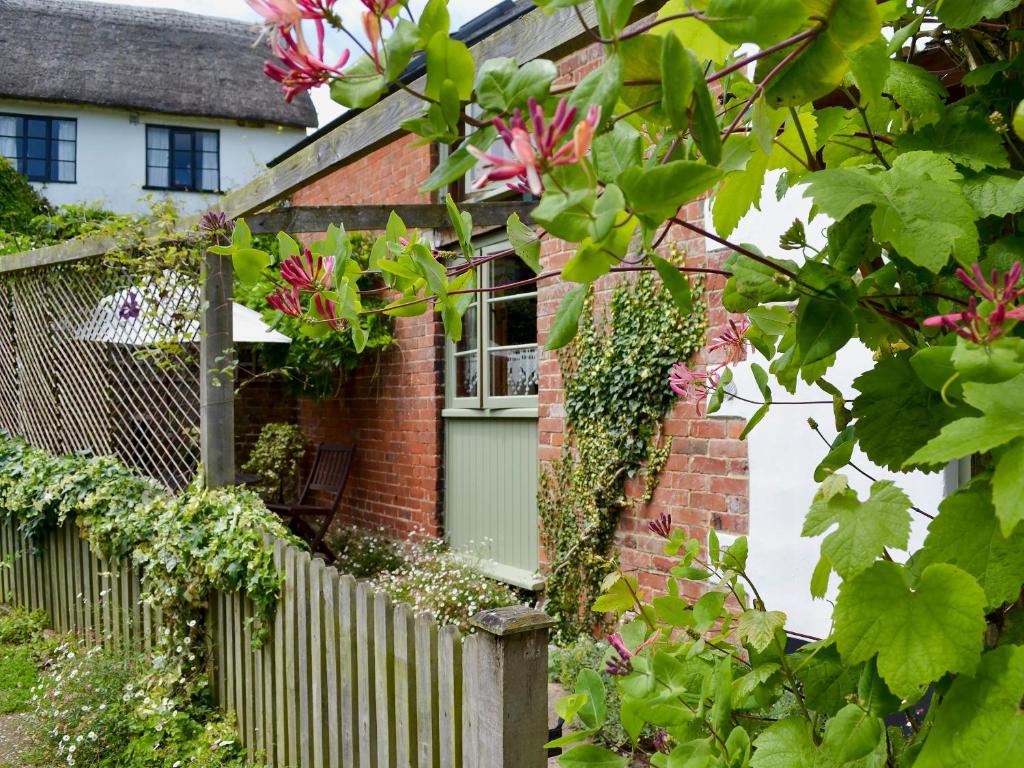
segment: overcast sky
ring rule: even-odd
[[[170,8],[190,12],[257,22],[261,17],[250,9],[244,0],[93,0],[102,3]],[[500,0],[448,0],[453,30],[462,24],[497,4]],[[321,126],[343,112],[344,108],[332,101],[325,86],[311,92]],[[348,20],[353,30],[358,30],[362,38],[359,16],[364,8],[360,0],[339,0],[337,6],[344,19]],[[328,41],[328,61],[336,61],[342,46],[340,38],[336,35]],[[425,4],[426,0],[412,0],[412,7],[415,14]]]

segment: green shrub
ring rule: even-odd
[[[55,756],[68,766],[86,766],[96,768],[246,768],[244,752],[237,740],[231,721],[223,719],[213,708],[192,702],[182,704],[139,682],[141,674],[151,666],[152,660],[123,652],[115,653],[75,639],[60,646],[49,660],[36,696],[36,714],[51,741]]]
[[[599,732],[594,737],[595,741],[615,749],[625,747],[631,741],[620,720],[621,698],[614,677],[605,672],[605,663],[610,654],[610,647],[607,642],[594,639],[583,635],[574,642],[565,646],[552,648],[550,653],[549,668],[549,676],[570,692],[574,690],[581,671],[587,669],[598,671],[604,684],[607,717]],[[641,741],[649,741],[655,734],[654,729],[647,727],[641,734]]]
[[[34,641],[48,624],[49,620],[45,611],[41,610],[30,611],[24,608],[0,605],[0,645],[17,645],[28,644]]]
[[[412,605],[417,613],[424,611],[431,612],[440,624],[456,624],[462,631],[469,631],[469,618],[481,610],[515,605],[520,602],[513,590],[506,585],[483,576],[471,560],[449,550],[442,541],[427,539],[409,547],[404,565],[392,572],[381,574],[375,581],[375,585],[387,592],[396,600]]]
[[[400,569],[405,563],[402,545],[387,536],[383,532],[366,530],[357,526],[349,526],[331,532],[328,538],[328,545],[336,555],[335,566],[341,573],[349,574],[357,578],[368,578],[377,576],[382,573]]]
[[[298,426],[285,423],[268,423],[263,427],[246,463],[242,466],[244,472],[255,474],[262,479],[255,489],[265,501],[272,503],[283,503],[294,496],[298,480],[298,470],[304,447],[303,434]]]
[[[0,156],[0,229],[15,232],[23,232],[34,218],[52,212],[51,205],[11,164],[6,158]]]

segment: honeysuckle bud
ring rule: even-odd
[[[972,266],[972,274],[961,268],[957,270],[957,275],[963,284],[979,295],[969,298],[965,309],[957,312],[929,317],[923,321],[923,326],[939,328],[977,344],[989,344],[1004,334],[1004,324],[1009,320],[1015,321],[1024,320],[1024,305],[1011,307],[1024,296],[1024,290],[1018,287],[1022,274],[1022,264],[1019,260],[1002,277],[996,269],[987,280],[977,263]],[[985,316],[979,310],[979,298],[995,307]]]
[[[334,265],[334,257],[322,257],[314,256],[309,248],[305,248],[301,254],[290,256],[281,263],[280,268],[281,278],[298,290],[305,290],[314,291],[329,288],[333,277]]]
[[[672,518],[670,513],[663,512],[654,520],[648,522],[648,529],[653,533],[667,539],[671,538],[671,532]]]
[[[333,329],[337,331],[342,329],[346,322],[344,319],[338,317],[336,313],[336,303],[322,294],[318,292],[314,298],[314,304],[317,312],[328,324]]]
[[[275,309],[283,313],[292,317],[301,317],[303,313],[303,309],[300,296],[298,290],[293,286],[279,288],[266,297],[268,304]]]
[[[370,45],[371,56],[376,66],[378,72],[382,71],[379,58],[379,46],[381,35],[380,18],[373,12],[368,10],[363,12],[362,17],[363,28]]]

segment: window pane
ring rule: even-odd
[[[0,137],[16,137],[19,133],[18,129],[21,122],[20,118],[18,118],[11,116],[0,116]]]
[[[75,182],[75,165],[73,162],[61,161],[55,163],[56,167],[56,171],[54,175],[55,180],[63,182]]]
[[[68,141],[75,141],[76,137],[76,122],[69,120],[54,120],[52,124],[52,138]]]
[[[45,159],[47,155],[46,148],[46,139],[30,138],[25,140],[26,154],[27,158],[32,158]]]
[[[177,150],[186,150],[191,151],[192,147],[193,135],[189,132],[175,131],[173,134],[173,138],[174,148]]]
[[[16,164],[17,156],[17,140],[12,137],[6,137],[0,136],[0,154],[12,162]]]
[[[51,158],[55,160],[66,161],[74,161],[76,158],[76,145],[74,141],[51,141]]]
[[[147,185],[152,187],[165,188],[169,186],[169,172],[167,168],[153,167],[149,167],[147,174]]]
[[[169,153],[167,150],[155,149],[147,149],[147,164],[150,168],[157,167],[165,168],[169,166]]]
[[[515,255],[495,260],[491,266],[491,284],[495,286],[511,284],[534,277],[532,270],[519,258]],[[532,292],[536,291],[536,286],[533,282],[519,287],[493,292],[493,296],[503,296],[517,293]]]
[[[34,118],[30,118],[26,120],[26,135],[30,137],[39,138],[46,138],[47,134],[47,120]]]
[[[207,131],[197,131],[195,135],[196,137],[196,148],[202,151],[216,153],[218,150],[218,136],[216,133]]]
[[[538,394],[538,364],[536,348],[514,350],[498,350],[490,353],[490,387],[492,396],[532,396]]]
[[[201,181],[200,188],[205,191],[215,191],[218,186],[219,176],[216,169],[208,169],[204,168],[201,173]]]
[[[468,308],[463,317],[463,330],[462,339],[455,344],[456,351],[470,351],[476,348],[478,333],[477,306],[474,304]]]
[[[179,151],[176,149],[172,154],[173,186],[191,188],[194,186],[193,170],[193,154],[189,151]],[[175,144],[177,147],[177,137],[181,134],[175,134]]]
[[[147,148],[154,149],[168,150],[170,146],[169,129],[149,127],[147,130]]]
[[[535,343],[537,339],[536,320],[537,296],[532,296],[490,303],[490,337],[489,342],[491,346],[503,346]]]
[[[474,353],[455,357],[456,377],[456,397],[474,397],[478,396],[479,376],[478,355]]]
[[[25,161],[25,174],[30,180],[45,181],[47,178],[47,164],[45,159],[30,159]]]

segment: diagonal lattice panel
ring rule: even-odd
[[[114,267],[98,257],[69,264],[43,266],[0,274],[0,427],[41,447],[60,452],[88,451],[97,454],[114,454],[143,473],[177,489],[188,483],[196,472],[199,456],[198,276],[168,270],[143,272],[121,262]]]

